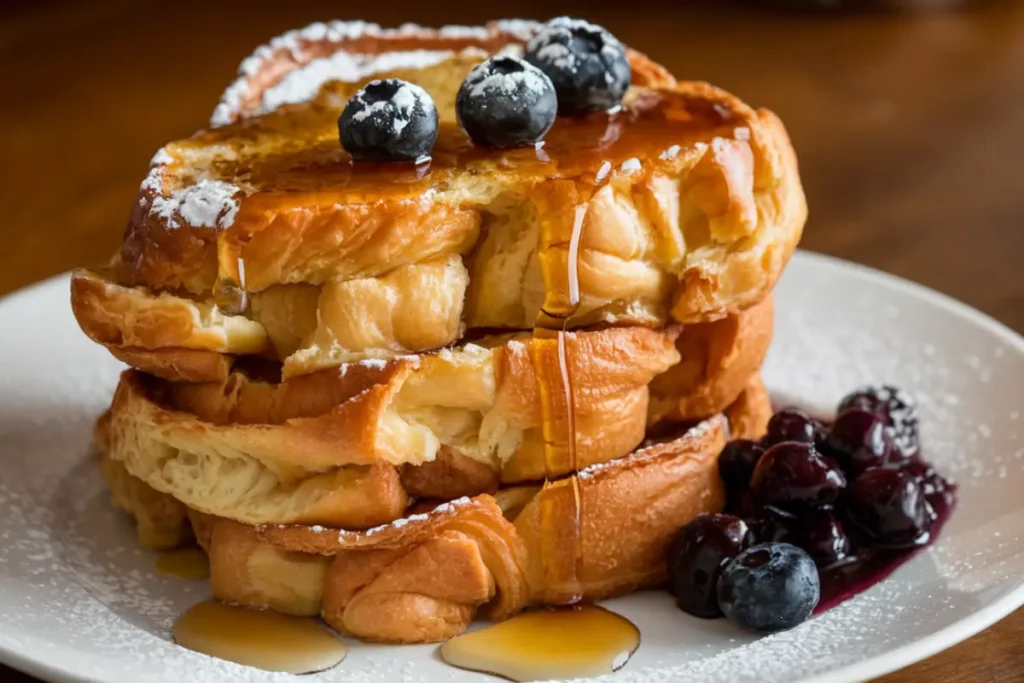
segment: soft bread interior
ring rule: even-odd
[[[528,334],[487,337],[476,343],[417,357],[349,365],[280,382],[237,373],[222,382],[196,383],[165,382],[130,371],[123,376],[111,410],[111,457],[158,491],[169,493],[195,509],[252,523],[298,521],[364,526],[395,517],[408,501],[403,481],[421,495],[440,497],[453,488],[452,476],[472,493],[489,490],[499,482],[530,481],[618,457],[635,447],[643,437],[647,416],[648,382],[680,359],[673,343],[678,330],[656,331],[640,327],[566,334],[566,360],[574,381],[577,434],[572,462],[566,428],[566,394],[547,390],[562,385],[557,338],[535,338]],[[433,464],[443,454],[446,465],[414,475],[405,469]],[[494,473],[493,479],[476,470],[481,466]]]

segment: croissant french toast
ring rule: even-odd
[[[729,429],[733,437],[759,437],[771,408],[757,378],[728,420],[716,416],[671,437],[649,443],[627,456],[583,470],[578,476],[581,514],[580,541],[582,560],[578,571],[567,566],[566,542],[575,542],[575,516],[569,513],[574,495],[568,479],[508,487],[475,497],[414,507],[401,521],[360,532],[317,526],[244,524],[188,509],[199,544],[209,552],[213,593],[221,600],[300,615],[321,615],[336,629],[369,640],[396,642],[440,641],[461,632],[478,613],[494,619],[504,619],[530,604],[557,604],[573,598],[601,599],[664,581],[666,547],[675,530],[699,513],[719,510],[724,500],[715,460]],[[115,460],[105,471],[116,496],[133,496],[145,483],[126,484],[131,478]],[[162,501],[153,507],[172,522],[185,510]],[[151,490],[143,499],[149,502],[167,495]],[[144,505],[129,510],[137,516]],[[120,467],[121,476],[109,475]]]
[[[135,519],[140,544],[159,550],[196,542],[209,555],[212,595],[229,604],[323,618],[334,629],[369,641],[430,643],[460,634],[476,618],[506,619],[527,607],[599,600],[665,582],[668,542],[694,516],[722,510],[726,498],[716,459],[729,438],[759,438],[772,413],[760,372],[773,334],[772,290],[800,237],[807,212],[794,154],[780,120],[706,83],[684,82],[592,23],[563,18],[547,23],[503,21],[477,27],[387,29],[357,21],[317,24],[277,37],[245,59],[214,112],[210,128],[161,148],[141,185],[118,253],[106,264],[73,273],[71,303],[82,331],[126,364],[110,408],[97,423],[93,441],[115,505]]]
[[[140,192],[119,257],[108,267],[75,273],[72,288],[73,308],[84,331],[131,365],[169,379],[208,381],[224,378],[234,356],[257,355],[283,361],[286,378],[369,358],[384,359],[446,346],[474,328],[530,329],[548,313],[568,310],[578,287],[571,327],[601,323],[654,325],[718,320],[765,299],[800,236],[806,212],[793,153],[782,126],[770,112],[751,109],[723,91],[701,83],[680,83],[636,51],[628,52],[634,80],[618,115],[557,120],[540,149],[492,150],[472,146],[455,121],[454,94],[469,69],[493,51],[519,49],[535,28],[527,22],[453,34],[335,25],[294,35],[292,51],[281,42],[260,50],[219,111],[221,126],[168,145],[157,156]],[[423,86],[437,102],[441,128],[430,164],[414,168],[352,163],[337,141],[336,118],[348,99],[371,76],[398,76]],[[367,73],[363,66],[315,87],[306,102],[269,107],[274,88],[282,88],[318,59],[396,64],[393,55],[408,50],[437,50],[445,54],[428,64]],[[578,257],[572,270],[568,260],[574,233],[578,233]]]

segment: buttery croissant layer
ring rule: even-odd
[[[209,555],[214,596],[230,602],[306,616],[320,615],[337,630],[375,642],[434,642],[459,634],[477,615],[500,620],[532,604],[557,604],[580,598],[601,599],[665,581],[665,551],[674,531],[698,514],[720,509],[725,499],[715,460],[727,437],[758,437],[771,414],[763,388],[756,382],[731,408],[732,418],[711,418],[675,435],[645,444],[629,455],[586,468],[577,475],[582,524],[575,528],[573,485],[567,477],[542,483],[503,486],[495,491],[442,503],[421,503],[408,508],[398,522],[359,531],[320,525],[245,524],[192,509],[129,475],[122,464],[103,452],[104,472],[119,504],[139,521],[139,531],[156,527],[175,528],[186,514],[193,529],[182,531],[180,543],[194,536]],[[575,545],[578,533],[581,562],[565,550]]]

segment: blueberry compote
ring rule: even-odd
[[[681,609],[705,617],[715,611],[706,598],[718,589],[706,583],[721,576],[743,575],[731,558],[752,540],[780,557],[794,557],[792,561],[780,562],[781,571],[792,573],[791,581],[799,579],[801,562],[815,564],[820,586],[816,595],[780,589],[772,600],[777,603],[770,611],[793,607],[793,614],[809,614],[808,601],[814,598],[813,614],[823,612],[885,578],[917,551],[935,539],[955,504],[956,488],[925,462],[920,454],[917,411],[912,398],[896,388],[883,386],[859,389],[841,400],[835,421],[826,424],[797,409],[780,409],[769,424],[766,435],[758,442],[741,439],[729,443],[719,458],[719,467],[727,492],[727,515],[715,515],[715,521],[727,522],[716,536],[684,527],[679,536],[691,543],[674,545],[669,558],[670,584]],[[719,607],[741,626],[758,630],[792,627],[791,621],[770,627],[748,616],[758,612],[752,606],[741,619],[735,605],[749,605],[765,599],[750,580],[729,585],[730,604]],[[724,536],[725,529],[744,525],[749,531],[744,541],[722,552],[720,543],[706,553],[692,545],[697,538]],[[701,572],[702,584],[690,586],[696,573],[684,571],[702,553],[723,558],[716,572]],[[711,518],[701,518],[693,523],[709,526]]]

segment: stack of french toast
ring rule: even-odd
[[[665,581],[667,545],[677,530],[698,514],[720,511],[725,499],[715,460],[728,437],[759,436],[772,412],[759,372],[773,334],[772,290],[799,239],[807,213],[792,148],[779,119],[705,83],[678,81],[664,68],[628,46],[629,86],[611,112],[558,116],[540,144],[499,148],[475,143],[460,124],[455,100],[472,69],[496,55],[520,57],[544,25],[518,19],[476,27],[386,29],[361,22],[320,23],[278,37],[249,56],[216,108],[210,128],[159,150],[141,187],[119,253],[104,267],[78,270],[72,278],[72,306],[83,332],[128,365],[94,439],[115,504],[135,518],[141,544],[158,550],[197,543],[208,553],[214,597],[234,604],[322,618],[338,631],[376,642],[430,642],[456,636],[475,618],[503,619],[531,606],[601,599]],[[428,160],[410,163],[359,160],[339,143],[338,119],[354,94],[381,79],[399,79],[424,90],[437,108],[437,133]]]

